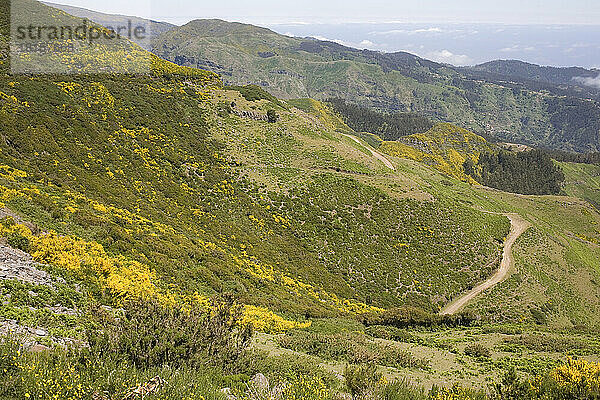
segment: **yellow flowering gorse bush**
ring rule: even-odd
[[[97,279],[102,287],[118,298],[130,298],[134,297],[153,298],[174,306],[188,307],[191,303],[205,307],[209,307],[210,299],[197,293],[191,296],[178,294],[162,290],[155,283],[158,279],[156,273],[146,265],[134,260],[128,259],[122,256],[114,256],[107,254],[103,246],[98,243],[68,236],[61,236],[54,232],[45,233],[40,235],[34,235],[29,228],[21,224],[0,224],[0,236],[7,236],[15,233],[26,238],[29,242],[31,255],[35,261],[79,274],[85,278]],[[257,331],[273,333],[282,333],[293,328],[305,328],[310,326],[310,322],[301,323],[287,320],[265,308],[248,305],[244,307],[242,323],[250,325]]]
[[[462,387],[456,385],[451,388],[442,388],[433,396],[432,400],[472,400],[474,399],[470,393]]]
[[[61,236],[54,232],[45,233],[40,235],[33,235],[29,228],[20,224],[7,225],[0,224],[0,235],[5,236],[16,233],[28,239],[32,256],[35,261],[77,273],[83,274],[90,272],[102,283],[105,288],[118,297],[149,297],[158,295],[158,290],[155,284],[156,274],[148,266],[133,260],[126,259],[125,257],[108,255],[100,244],[68,236]]]
[[[299,322],[286,320],[280,316],[265,308],[248,305],[244,307],[242,320],[242,324],[247,325],[251,325],[253,329],[257,331],[275,334],[283,333],[289,330],[297,328],[309,328],[312,322]]]
[[[579,387],[592,392],[600,392],[600,363],[583,360],[576,360],[570,357],[569,357],[565,363],[555,368],[550,372],[550,376],[559,386],[564,387],[568,386],[575,387]]]

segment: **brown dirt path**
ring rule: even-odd
[[[511,230],[505,242],[504,246],[503,257],[498,270],[491,278],[479,285],[460,297],[454,300],[441,310],[440,315],[450,315],[455,314],[466,306],[472,300],[486,290],[493,287],[502,282],[506,279],[510,270],[514,264],[514,259],[512,253],[512,248],[518,238],[532,225],[517,214],[503,214],[511,220]]]
[[[381,161],[385,166],[394,171],[395,171],[395,168],[391,162],[384,156],[380,153],[374,150],[369,146],[362,143],[357,137],[350,135],[342,133],[341,132],[342,135],[347,137],[369,150],[373,156]]]

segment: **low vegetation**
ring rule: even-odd
[[[300,331],[291,331],[279,339],[279,343],[282,347],[308,354],[327,360],[343,361],[353,364],[370,364],[401,368],[427,369],[429,366],[426,360],[417,358],[410,353],[393,346],[381,344],[371,340],[360,333],[324,334]]]

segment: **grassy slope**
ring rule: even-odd
[[[388,380],[398,379],[410,382],[428,389],[433,386],[447,387],[457,383],[467,387],[473,387],[485,390],[490,390],[489,384],[500,381],[507,368],[514,367],[521,374],[525,375],[543,372],[565,358],[565,353],[576,354],[580,358],[596,361],[600,360],[597,352],[600,344],[595,334],[565,330],[553,330],[526,324],[494,324],[471,328],[442,329],[430,331],[416,330],[405,330],[405,338],[397,341],[380,339],[373,339],[378,343],[400,348],[411,353],[416,357],[428,360],[430,364],[430,369],[393,368],[387,367],[381,368]],[[355,332],[365,332],[365,327],[359,324],[341,320],[316,320],[308,331],[320,334],[327,334]],[[275,336],[258,334],[255,339],[254,346],[268,352],[273,356],[285,355],[297,358],[306,357],[305,353],[293,351],[279,345]],[[310,357],[311,362],[322,366],[327,370],[343,375],[345,362],[323,357]],[[491,358],[479,359],[465,354],[465,348],[474,344],[479,344],[490,350]]]
[[[396,196],[408,196],[418,198],[452,198],[462,205],[498,212],[517,212],[533,223],[535,227],[520,240],[516,248],[518,274],[513,274],[508,282],[499,286],[484,296],[472,306],[473,310],[483,312],[492,319],[517,321],[523,318],[528,321],[534,321],[532,309],[543,311],[551,323],[559,325],[586,323],[592,326],[598,322],[597,311],[600,305],[598,288],[595,283],[598,279],[598,248],[591,243],[582,242],[581,237],[590,242],[598,240],[600,233],[597,228],[600,221],[598,213],[586,203],[573,198],[553,196],[523,196],[510,194],[457,182],[431,170],[419,163],[391,157],[397,167],[398,172],[390,185],[390,178],[370,178],[370,182],[380,184],[383,189]],[[539,236],[539,244],[529,241],[529,236]],[[546,306],[548,300],[555,302],[553,307]],[[514,285],[515,279],[519,282],[517,291]],[[315,117],[321,115],[313,108]]]
[[[98,82],[80,78],[62,80],[76,87],[67,93],[61,84],[41,79],[5,78],[0,90],[18,99],[19,103],[3,110],[3,133],[8,139],[1,153],[3,163],[28,171],[28,177],[12,182],[6,176],[2,184],[8,188],[35,187],[42,194],[8,195],[6,203],[42,227],[100,242],[111,254],[122,254],[148,264],[158,272],[160,287],[172,283],[185,292],[212,293],[225,290],[237,291],[245,301],[293,314],[334,315],[336,302],[322,303],[306,291],[292,292],[281,274],[312,285],[326,293],[387,306],[409,303],[429,307],[438,306],[490,274],[499,248],[498,242],[506,233],[506,219],[472,211],[473,204],[489,209],[520,212],[539,226],[545,240],[561,235],[556,257],[568,268],[587,276],[587,281],[566,279],[557,290],[573,291],[561,313],[576,322],[588,316],[593,321],[595,298],[586,309],[577,301],[578,293],[594,293],[594,248],[581,243],[578,256],[568,246],[575,240],[563,232],[567,227],[573,236],[594,237],[595,212],[585,219],[576,203],[561,216],[560,198],[525,202],[522,197],[475,190],[407,160],[395,160],[399,172],[392,175],[360,145],[331,131],[317,119],[280,108],[281,122],[273,124],[219,114],[219,103],[235,98],[239,107],[261,111],[273,106],[263,102],[245,103],[237,92],[216,91],[211,101],[187,83],[148,78],[112,78]],[[557,267],[541,259],[534,268],[551,273]],[[523,305],[518,302],[506,308],[509,317]],[[123,214],[134,221],[124,224]],[[500,287],[501,296],[510,296]],[[540,207],[546,201],[548,210]]]
[[[255,121],[234,119],[222,129],[222,137],[227,137],[229,153],[241,164],[240,171],[275,191],[294,197],[302,195],[308,186],[310,199],[318,204],[317,210],[312,211],[298,201],[288,212],[302,222],[302,231],[308,245],[316,251],[325,253],[321,260],[329,269],[337,272],[367,299],[391,299],[408,296],[418,302],[424,292],[446,297],[446,292],[433,277],[437,275],[435,264],[441,263],[451,270],[469,258],[480,259],[475,255],[469,256],[461,248],[438,252],[427,243],[434,238],[457,243],[457,239],[443,238],[444,233],[432,225],[433,219],[423,220],[424,216],[436,209],[445,224],[456,225],[463,217],[465,222],[474,217],[469,210],[461,207],[447,213],[452,206],[447,199],[439,199],[438,205],[412,200],[430,198],[406,177],[389,176],[389,171],[362,146],[328,129],[335,117],[324,117],[324,106],[317,104],[314,118],[292,109],[290,114],[281,112],[283,126],[263,124]],[[223,92],[223,102],[235,101],[240,106],[261,108],[245,102],[233,92]],[[465,241],[476,240],[467,224],[457,230]],[[322,222],[314,221],[306,211],[323,215],[331,214],[332,219],[319,217]],[[380,199],[373,187],[388,192]],[[339,235],[345,231],[349,232],[353,241]],[[384,246],[379,242],[380,238],[391,243]],[[402,232],[395,230],[402,225]],[[265,110],[269,104],[262,104]]]
[[[600,309],[600,289],[597,284],[600,274],[600,249],[596,243],[600,238],[598,227],[600,216],[597,211],[586,202],[575,198],[552,196],[519,196],[488,189],[471,188],[462,184],[460,186],[448,187],[457,199],[492,211],[503,212],[516,212],[534,224],[518,241],[514,249],[516,268],[507,281],[487,292],[468,307],[495,321],[534,321],[534,310],[542,311],[549,323],[560,326],[575,325],[596,326],[598,322],[597,314]]]
[[[459,71],[406,54],[385,55],[347,48],[333,43],[287,37],[262,28],[211,20],[207,21],[196,21],[164,34],[157,40],[154,51],[160,56],[184,65],[210,69],[221,74],[225,81],[236,84],[254,83],[263,85],[276,96],[287,98],[307,97],[320,98],[339,97],[365,105],[390,110],[423,112],[441,121],[449,121],[478,132],[485,132],[509,141],[532,143],[567,149],[590,150],[598,147],[597,125],[599,110],[597,103],[575,98],[564,97],[508,85],[486,83],[463,76]],[[583,118],[591,122],[585,125],[577,123]]]
[[[593,204],[596,208],[600,208],[600,166],[587,164],[565,163],[559,163],[566,176],[566,180],[564,189],[567,194],[574,197],[578,197],[586,200]]]

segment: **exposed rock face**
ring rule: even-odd
[[[55,282],[66,283],[61,277],[53,277],[45,271],[38,269],[37,265],[29,254],[25,252],[0,243],[0,280],[14,280],[39,286],[54,287]],[[70,338],[55,337],[51,335],[47,328],[38,326],[26,326],[16,320],[0,318],[0,336],[13,335],[20,338],[19,339],[26,348],[40,347],[38,341],[44,338],[47,342],[62,346],[72,345],[80,342]],[[52,314],[74,316],[80,315],[78,311],[59,304],[45,306]],[[23,221],[17,221],[17,217],[8,210],[0,208],[0,217],[9,216],[19,223]],[[10,304],[10,293],[2,296],[0,291],[0,304]],[[29,291],[30,296],[38,296],[34,291]],[[30,307],[31,311],[35,309]]]
[[[261,373],[258,373],[252,378],[250,382],[257,390],[261,391],[265,391],[269,390],[270,386],[269,382],[265,375]]]
[[[48,341],[43,343],[51,343],[55,345],[66,347],[67,346],[76,345],[81,346],[85,344],[78,340],[70,338],[51,336],[47,329],[39,327],[34,328],[22,325],[16,320],[5,320],[0,322],[0,336],[10,335],[19,338],[19,340],[25,348],[32,349],[40,348],[39,343],[40,339],[44,338]]]
[[[30,255],[20,250],[16,249],[0,244],[0,279],[8,280],[13,279],[37,285],[41,285],[52,286],[52,280],[60,280],[60,278],[56,279],[51,278],[49,274],[36,268],[36,265]]]
[[[234,109],[233,111],[235,115],[236,115],[242,118],[246,118],[255,120],[260,121],[268,121],[268,118],[266,114],[262,114],[258,112],[244,110]]]

